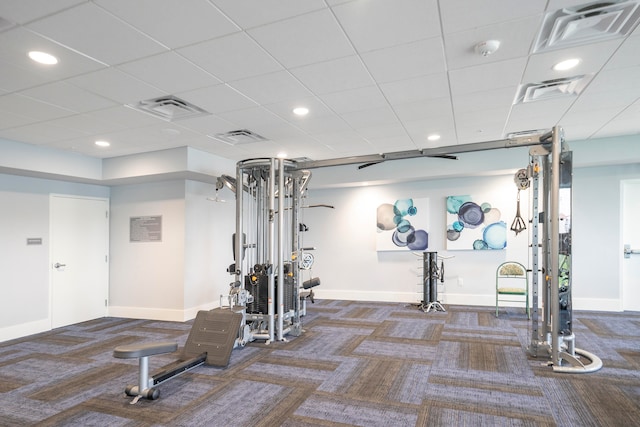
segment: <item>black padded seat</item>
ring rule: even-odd
[[[113,356],[117,358],[125,359],[132,358],[138,358],[173,352],[177,350],[178,346],[177,342],[160,342],[158,343],[134,344],[120,346],[114,349]]]

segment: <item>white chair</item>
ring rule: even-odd
[[[525,302],[527,318],[530,318],[530,311],[528,293],[528,277],[526,269],[520,262],[508,261],[499,265],[496,271],[496,317],[498,317],[499,309],[499,302]]]

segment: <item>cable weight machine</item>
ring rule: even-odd
[[[562,128],[556,125],[551,132],[540,137],[540,144],[530,148],[530,163],[527,169],[528,175],[532,182],[532,232],[531,236],[532,274],[532,292],[531,341],[527,350],[532,357],[551,357],[549,363],[555,372],[578,373],[594,372],[602,368],[602,361],[593,354],[575,347],[575,336],[572,331],[571,232],[572,153],[565,142]],[[543,312],[539,313],[540,289],[541,290]]]

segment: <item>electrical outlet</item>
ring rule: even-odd
[[[458,287],[462,287],[463,285],[463,279],[462,277],[458,277],[457,280]]]

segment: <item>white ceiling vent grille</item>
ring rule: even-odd
[[[210,114],[205,110],[179,98],[172,95],[168,95],[152,99],[141,101],[136,104],[129,104],[128,107],[147,113],[164,120],[171,121],[201,116]]]
[[[615,1],[589,3],[584,5],[561,9],[555,12],[546,15],[539,34],[534,45],[533,52],[564,48],[577,45],[602,41],[627,35],[635,28],[640,20],[640,2],[635,0]]]
[[[533,83],[521,85],[516,96],[514,103],[515,104],[566,97],[575,96],[579,95],[589,82],[594,75],[582,75],[572,77],[550,80],[537,83]]]
[[[220,141],[233,146],[264,141],[268,139],[247,129],[242,129],[213,135],[214,138]]]

